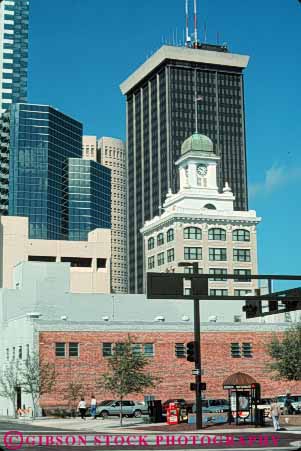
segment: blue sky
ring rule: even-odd
[[[289,273],[300,274],[301,235],[300,231],[301,217],[300,199],[301,189],[301,6],[297,0],[255,0],[251,1],[233,0],[199,0],[199,34],[203,35],[205,21],[207,25],[207,42],[216,42],[218,32],[222,42],[227,42],[232,52],[251,55],[250,63],[245,74],[247,144],[250,205],[263,219],[259,229],[259,268],[261,273]],[[164,42],[182,39],[185,20],[184,13],[184,0],[117,0],[113,1],[97,0],[31,0],[29,86],[29,101],[40,103],[48,103],[83,122],[86,134],[125,138],[125,102],[119,89],[119,84]]]

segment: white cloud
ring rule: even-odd
[[[251,198],[253,198],[259,195],[266,195],[270,194],[283,186],[295,181],[301,177],[301,168],[296,167],[296,168],[281,166],[273,164],[273,166],[266,170],[265,177],[264,181],[250,184],[249,189],[249,194]]]

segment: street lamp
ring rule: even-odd
[[[194,305],[194,331],[195,353],[195,368],[193,372],[195,376],[195,387],[196,409],[196,429],[202,429],[202,407],[201,374],[201,367],[200,344],[200,314],[199,301],[198,297],[193,299]],[[193,267],[193,274],[198,274],[198,262],[179,262],[178,265],[180,267]]]

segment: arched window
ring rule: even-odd
[[[210,228],[208,232],[208,239],[211,240],[220,240],[225,241],[226,239],[226,232],[224,229],[218,228]]]
[[[157,246],[160,246],[164,244],[164,237],[163,233],[161,233],[157,235]]]
[[[203,207],[207,209],[216,210],[216,207],[212,204],[207,204]]]
[[[202,240],[202,230],[196,227],[186,227],[184,230],[184,239]]]
[[[250,241],[250,233],[248,230],[242,229],[237,229],[233,231],[232,235],[233,241]]]
[[[155,245],[155,241],[153,237],[152,237],[148,239],[148,250],[153,249]]]
[[[167,232],[167,242],[173,241],[174,239],[174,231],[173,229],[169,229]]]

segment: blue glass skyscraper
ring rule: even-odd
[[[13,103],[22,102],[26,102],[27,98],[27,81],[28,59],[28,34],[29,12],[29,0],[2,0],[0,3],[0,93],[0,116]]]
[[[99,227],[106,228],[111,228],[111,170],[94,161],[72,158],[68,158],[68,181],[66,185],[68,200],[68,235],[70,240],[86,240],[89,232]]]

